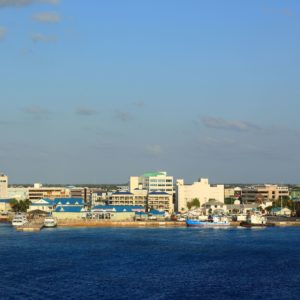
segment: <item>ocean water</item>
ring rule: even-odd
[[[274,228],[256,229],[234,228],[134,228],[67,228],[45,229],[37,233],[16,232],[9,224],[0,224],[0,299],[300,299],[300,228]]]

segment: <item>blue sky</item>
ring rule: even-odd
[[[300,121],[299,117],[300,101],[300,55],[300,1],[251,0],[247,1],[147,0],[74,1],[70,0],[0,0],[0,44],[1,120],[0,170],[8,174],[12,183],[32,182],[57,183],[125,183],[130,175],[139,175],[147,171],[165,170],[176,177],[191,182],[200,177],[209,177],[210,181],[218,183],[251,182],[299,183]]]

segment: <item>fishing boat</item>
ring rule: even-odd
[[[215,227],[230,226],[230,222],[229,222],[227,217],[223,216],[213,216],[212,218],[205,221],[196,220],[188,219],[186,221],[186,225],[189,227],[199,227],[203,226],[210,227]]]

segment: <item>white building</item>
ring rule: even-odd
[[[15,199],[19,201],[21,200],[25,200],[29,198],[29,188],[21,187],[9,187],[8,190],[8,198]]]
[[[189,185],[185,184],[183,179],[178,179],[176,183],[176,194],[175,211],[184,211],[188,210],[187,206],[188,202],[190,202],[195,198],[199,199],[200,207],[211,199],[224,203],[224,185],[210,185],[208,179],[201,178],[199,181]]]
[[[130,192],[133,193],[135,189],[144,189],[148,191],[149,193],[158,191],[165,192],[169,194],[173,194],[174,192],[173,184],[174,182],[173,176],[169,176],[168,177],[167,172],[164,171],[160,172],[150,172],[146,173],[141,176],[131,176],[129,180],[129,184]]]
[[[0,176],[0,198],[7,198],[8,196],[8,178],[5,174],[1,173]]]

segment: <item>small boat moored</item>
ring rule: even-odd
[[[51,217],[46,217],[44,220],[44,227],[51,228],[55,227],[57,226],[57,222],[55,218]]]
[[[16,214],[12,221],[12,225],[16,227],[26,225],[24,224],[28,223],[28,221],[26,217],[26,215],[22,214]]]
[[[246,221],[241,222],[240,225],[240,226],[245,227],[264,227],[272,226],[276,225],[272,223],[267,223],[267,218],[258,213],[255,213],[248,216],[247,217]]]

